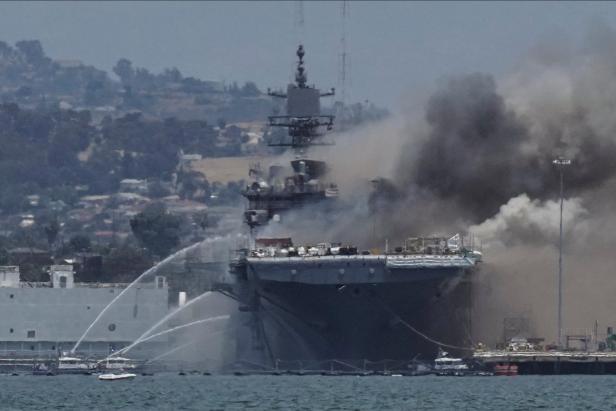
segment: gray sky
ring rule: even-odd
[[[0,40],[11,43],[23,39],[40,39],[48,55],[54,58],[79,59],[109,71],[119,58],[126,57],[135,64],[157,72],[166,67],[177,66],[184,74],[212,80],[239,81],[254,80],[260,88],[284,86],[290,78],[296,45],[301,36],[306,47],[309,80],[324,88],[338,85],[338,56],[340,52],[341,1],[320,2],[304,1],[304,35],[300,36],[296,21],[298,2],[277,2],[0,2]],[[404,95],[422,94],[434,88],[437,79],[450,74],[479,71],[502,75],[515,66],[516,61],[545,36],[562,37],[564,41],[578,42],[593,22],[599,18],[616,27],[616,2],[547,2],[543,3],[483,2],[349,2],[350,13],[347,22],[347,40],[351,63],[349,94],[353,100],[369,100],[395,110]]]

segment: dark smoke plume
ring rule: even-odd
[[[563,45],[560,40],[545,41],[533,50],[507,77],[495,79],[485,74],[459,75],[441,82],[433,96],[424,104],[424,112],[410,111],[363,129],[336,136],[337,146],[332,150],[312,153],[333,164],[332,179],[340,184],[343,208],[338,211],[328,210],[328,219],[311,218],[306,225],[302,210],[288,216],[268,233],[285,234],[310,242],[333,241],[353,242],[365,247],[382,247],[386,238],[392,244],[412,235],[447,235],[470,231],[484,240],[485,265],[476,284],[476,337],[492,344],[502,337],[503,318],[521,316],[529,318],[533,333],[553,341],[555,334],[556,271],[559,215],[559,175],[551,160],[561,155],[572,159],[574,164],[565,171],[565,332],[591,328],[597,320],[602,331],[608,325],[616,326],[616,275],[612,269],[616,264],[613,243],[616,230],[616,214],[613,209],[616,198],[616,31],[596,23],[581,46]]]
[[[558,177],[551,160],[560,155],[575,155],[575,172],[568,175],[567,186],[570,193],[580,194],[599,186],[616,173],[616,145],[612,139],[599,136],[587,122],[584,107],[574,107],[573,112],[563,113],[559,123],[550,125],[545,135],[534,136],[530,124],[507,105],[503,96],[498,93],[495,81],[489,75],[472,74],[452,78],[433,95],[426,106],[426,121],[431,131],[418,145],[416,138],[411,137],[405,145],[393,179],[399,189],[411,193],[405,200],[412,206],[417,190],[426,191],[437,200],[453,204],[458,211],[455,216],[469,222],[478,223],[495,214],[509,199],[522,194],[541,199],[552,198],[558,191]],[[576,141],[567,141],[572,132],[577,136]]]

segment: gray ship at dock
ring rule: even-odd
[[[332,144],[326,138],[327,132],[333,129],[334,117],[321,114],[320,98],[334,95],[334,90],[324,93],[307,83],[303,46],[297,49],[298,61],[294,84],[289,85],[285,93],[268,91],[271,96],[286,100],[286,114],[269,117],[269,126],[288,128],[288,139],[274,144],[292,149],[296,157],[288,168],[273,165],[266,174],[257,168],[250,173],[254,180],[243,192],[248,202],[244,220],[250,229],[252,241],[248,248],[240,251],[230,267],[235,281],[225,292],[240,301],[240,326],[237,342],[237,358],[244,363],[268,367],[284,363],[290,368],[301,368],[302,362],[335,359],[355,361],[411,360],[420,356],[424,359],[434,358],[439,341],[460,346],[469,346],[471,290],[470,281],[482,254],[466,246],[460,234],[441,238],[410,238],[392,252],[377,253],[359,250],[353,246],[331,243],[308,245],[294,244],[292,238],[261,238],[262,229],[272,220],[283,221],[290,210],[313,210],[325,219],[328,207],[337,207],[338,187],[330,179],[326,162],[307,157],[312,146]]]
[[[69,352],[94,319],[118,294],[124,291],[128,284],[103,283],[79,283],[74,281],[73,265],[51,265],[49,282],[21,282],[19,266],[0,266],[0,309],[2,313],[0,324],[0,371],[31,370],[36,363],[53,363],[61,356]],[[156,276],[153,282],[144,283],[130,289],[109,310],[107,315],[86,335],[79,348],[78,354],[90,358],[102,358],[132,342],[169,312],[169,290],[165,276]],[[135,352],[143,356],[158,352],[168,344],[166,335],[136,347]]]

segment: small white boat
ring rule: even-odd
[[[439,350],[439,356],[435,359],[434,364],[434,370],[437,375],[446,376],[444,375],[460,376],[468,374],[469,369],[462,359],[449,357],[447,352]]]
[[[113,357],[105,359],[105,361],[100,363],[99,365],[103,370],[115,372],[133,370],[137,367],[137,363],[133,360],[128,358],[120,357]]]
[[[57,367],[57,373],[62,374],[90,374],[96,371],[96,364],[88,360],[77,357],[71,357],[66,355],[62,355],[58,360]]]
[[[123,380],[132,379],[136,377],[136,374],[132,373],[121,373],[115,374],[112,373],[108,374],[102,374],[98,376],[98,380],[108,381]]]

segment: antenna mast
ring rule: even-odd
[[[304,44],[305,33],[304,26],[304,6],[302,0],[296,0],[294,3],[294,13],[293,26],[294,46],[298,44]],[[293,59],[290,63],[291,70],[290,71],[289,82],[291,83],[295,80],[293,75],[295,68],[296,61]]]
[[[349,14],[349,5],[347,0],[343,0],[341,6],[341,23],[340,52],[339,82],[339,86],[341,91],[341,102],[343,107],[346,106],[347,100],[347,74],[348,58],[346,34],[346,21]]]
[[[302,44],[304,40],[304,9],[303,2],[304,1],[300,0],[295,2],[295,27],[297,34],[297,44]]]

